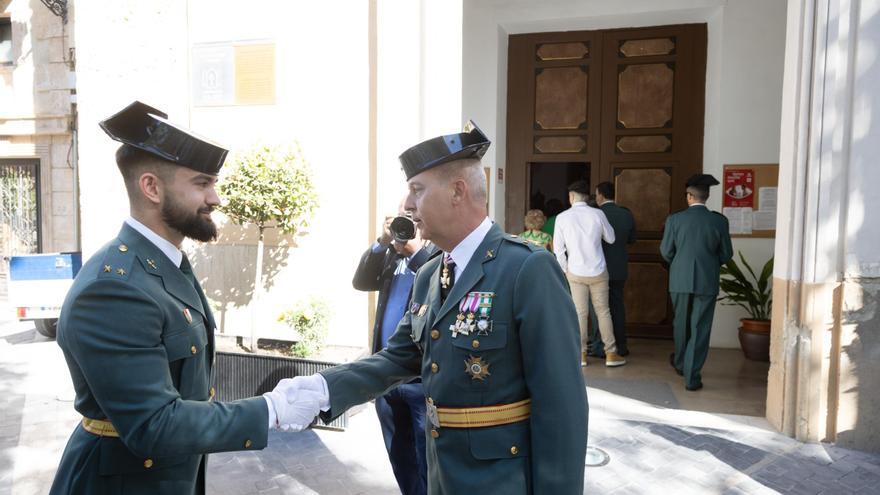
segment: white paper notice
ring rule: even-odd
[[[752,208],[742,207],[730,207],[726,208],[723,208],[723,214],[728,218],[729,224],[729,231],[731,235],[742,234],[748,235],[752,233],[753,227],[753,212]]]
[[[759,190],[759,210],[754,213],[753,226],[754,230],[776,230],[777,200],[777,187],[761,187]]]

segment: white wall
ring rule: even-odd
[[[462,116],[476,120],[494,143],[483,161],[493,166],[493,178],[497,168],[505,164],[507,37],[511,34],[534,32],[604,29],[688,23],[708,23],[708,41],[704,143],[704,171],[720,178],[723,164],[744,163],[777,163],[779,155],[779,130],[785,30],[785,0],[671,0],[662,2],[662,11],[656,10],[661,3],[648,0],[622,2],[611,0],[530,2],[523,0],[471,1],[464,3]],[[719,306],[716,311],[711,345],[715,347],[739,347],[736,332],[738,319],[745,314],[736,308]],[[773,253],[773,241],[764,239],[736,239],[733,246],[756,264],[763,264]],[[504,185],[496,182],[493,188],[492,213],[498,223],[504,224]],[[709,200],[710,209],[720,210],[720,200],[716,195]]]
[[[246,2],[195,0],[185,2],[172,0],[146,3],[136,1],[84,3],[79,12],[84,22],[78,25],[80,122],[84,130],[81,145],[84,251],[89,254],[115,235],[128,212],[126,196],[112,157],[117,145],[98,130],[97,123],[136,98],[167,112],[172,119],[228,147],[233,154],[257,142],[278,143],[299,142],[312,166],[320,204],[307,235],[299,238],[257,312],[257,326],[265,335],[282,337],[286,329],[278,324],[276,317],[298,299],[312,295],[327,298],[333,308],[330,343],[353,345],[366,345],[366,311],[351,311],[366,306],[367,295],[353,290],[350,280],[364,246],[361,213],[367,205],[368,143],[368,111],[367,2],[288,2],[269,0]],[[273,41],[276,46],[276,104],[257,106],[191,107],[190,49],[195,43],[230,42],[255,39]],[[247,334],[250,320],[249,307],[231,308],[223,317],[226,333]],[[228,258],[211,262],[234,263],[238,259],[222,250],[212,250],[213,255]],[[252,236],[234,244],[253,246]],[[238,278],[229,278],[222,283],[235,284]]]

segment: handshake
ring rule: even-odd
[[[307,428],[321,411],[329,409],[329,395],[326,382],[320,374],[316,374],[309,376],[300,376],[288,379],[282,379],[271,392],[262,394],[269,404],[269,413],[270,427],[283,431],[299,432]]]

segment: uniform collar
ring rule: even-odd
[[[179,268],[181,264],[183,256],[182,252],[173,244],[168,241],[137,220],[132,217],[128,217],[125,221],[127,224],[142,235],[154,245],[173,262],[175,266]]]
[[[615,204],[615,201],[613,200],[607,200],[603,202],[598,206],[603,206],[607,204]]]
[[[468,264],[474,253],[481,243],[492,226],[492,221],[487,217],[449,253],[457,267],[463,270]]]
[[[688,206],[690,207],[688,208],[696,206],[706,207],[707,206],[703,203],[694,203]]]

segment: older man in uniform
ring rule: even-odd
[[[464,132],[430,139],[407,150],[400,156],[410,189],[406,204],[424,238],[433,241],[443,252],[426,263],[416,275],[410,306],[385,350],[365,359],[327,370],[318,375],[291,379],[298,387],[327,393],[322,420],[331,420],[350,408],[421,374],[427,401],[429,422],[427,427],[428,491],[432,494],[582,494],[588,413],[584,384],[579,365],[579,338],[577,317],[563,274],[551,253],[505,233],[487,217],[485,177],[480,159],[490,143],[480,131],[469,123]]]
[[[270,427],[280,424],[298,430],[315,417],[301,414],[318,406],[317,397],[307,391],[285,393],[281,389],[260,397],[225,403],[211,401],[215,394],[210,382],[214,353],[214,320],[207,301],[180,246],[185,236],[202,242],[216,238],[216,227],[209,215],[219,200],[213,188],[227,151],[167,122],[163,113],[137,101],[100,124],[110,137],[123,143],[115,156],[128,192],[131,214],[116,237],[104,246],[83,266],[64,302],[58,328],[58,341],[68,365],[76,392],[75,409],[84,416],[70,437],[51,488],[51,494],[204,494],[207,452],[264,449]]]
[[[709,187],[720,183],[712,176],[707,174],[697,174],[688,179],[686,186],[688,208],[672,214],[667,218],[660,248],[662,256],[670,263],[669,289],[674,308],[674,335],[675,351],[670,357],[670,363],[680,375],[684,376],[686,389],[690,391],[702,389],[701,370],[707,357],[716,297],[719,292],[720,266],[730,260],[733,254],[728,222],[724,216],[707,208],[705,203],[709,196]]]

